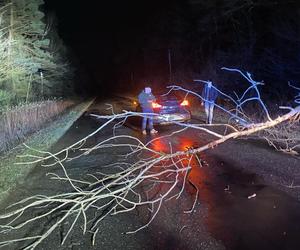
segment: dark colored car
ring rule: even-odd
[[[182,100],[178,97],[173,94],[169,94],[169,95],[158,96],[156,102],[153,102],[152,105],[154,112],[158,114],[157,116],[154,116],[154,120],[153,120],[155,124],[169,124],[175,121],[179,122],[183,122],[187,121],[191,119],[191,113],[189,109],[189,103],[187,99]],[[137,112],[141,112],[141,109],[139,105],[137,108]]]

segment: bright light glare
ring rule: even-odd
[[[152,107],[155,109],[163,107],[159,104],[154,102],[153,102],[152,103]]]
[[[186,100],[182,101],[183,102],[179,105],[184,106],[188,106],[189,104],[188,100]]]

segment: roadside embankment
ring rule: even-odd
[[[71,108],[66,112],[52,120],[52,119],[46,127],[44,124],[42,129],[28,137],[24,142],[27,145],[32,148],[39,149],[45,151],[49,150],[52,145],[58,141],[63,135],[71,126],[85,111],[93,102],[95,100],[90,100],[81,103]],[[27,165],[23,164],[19,164],[23,159],[18,156],[30,154],[33,152],[28,148],[23,145],[25,144],[20,144],[4,154],[0,155],[0,169],[1,173],[0,178],[0,201],[7,195],[8,191],[15,187],[18,183],[22,183],[25,179],[27,175],[34,166],[34,164]]]
[[[10,109],[0,113],[0,154],[7,152],[15,146],[21,143],[31,134],[43,128],[47,122],[51,120],[71,107],[75,105],[75,102],[70,100],[48,100],[44,101],[27,104],[21,105]]]

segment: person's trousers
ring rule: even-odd
[[[215,103],[213,102],[206,101],[205,104],[205,111],[207,119],[207,123],[210,124],[212,124],[213,116],[213,111]]]
[[[149,115],[144,115],[143,117],[142,126],[142,130],[146,130],[147,126],[147,122],[148,123],[148,127],[151,131],[153,128],[153,115],[150,114],[153,113],[153,110],[149,109],[143,109],[143,111],[141,112],[145,113],[149,113]]]

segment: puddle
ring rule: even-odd
[[[209,208],[206,222],[207,228],[214,238],[223,242],[227,249],[260,249],[269,250],[279,249],[284,250],[299,249],[300,243],[300,203],[296,200],[285,193],[263,184],[263,180],[253,173],[247,173],[226,165],[224,162],[217,162],[216,165],[220,167],[220,172],[216,175],[214,180],[208,182],[211,184],[205,186],[206,191],[200,191],[200,198],[207,202]]]
[[[254,173],[246,172],[224,160],[213,155],[213,150],[201,156],[202,161],[209,163],[201,168],[197,164],[193,164],[192,170],[189,175],[189,180],[199,188],[199,201],[207,205],[208,211],[205,221],[206,229],[215,239],[220,241],[225,245],[226,249],[235,250],[243,249],[256,250],[262,249],[267,250],[287,250],[300,249],[300,203],[294,198],[283,192],[265,184],[263,179]],[[171,142],[180,150],[194,146],[195,142],[201,142],[201,138],[197,138],[194,136],[179,135]],[[169,144],[167,140],[159,140],[154,143],[154,149],[163,151],[168,150]],[[253,159],[254,164],[257,159]],[[196,194],[191,191],[191,195]]]

